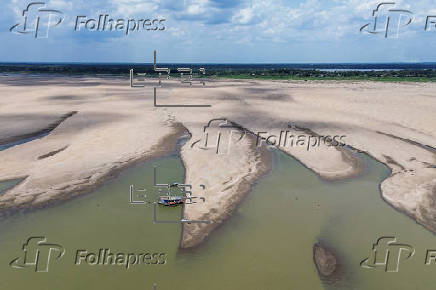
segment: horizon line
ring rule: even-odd
[[[210,63],[202,62],[158,62],[161,64],[182,64],[205,65],[286,65],[303,64],[314,65],[337,64],[348,64],[352,65],[373,64],[379,64],[383,65],[390,64],[436,64],[436,60],[435,62],[282,62],[284,63],[276,62],[259,62],[255,63],[245,62],[238,63],[236,62],[208,62]],[[7,62],[9,61],[3,62],[0,61],[0,64],[24,64],[35,65],[42,64],[91,64],[100,65],[123,64],[146,65],[153,65],[153,62],[73,62],[45,62],[47,61],[41,62]]]

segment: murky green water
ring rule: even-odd
[[[434,289],[436,266],[425,266],[426,249],[436,249],[436,238],[411,220],[391,208],[380,199],[379,184],[389,173],[386,167],[364,156],[368,169],[366,174],[358,179],[335,183],[324,182],[292,158],[277,152],[273,172],[262,179],[231,219],[217,230],[204,244],[195,250],[185,251],[177,250],[182,227],[176,224],[153,224],[153,209],[151,205],[130,205],[129,200],[129,184],[148,189],[148,193],[153,192],[153,164],[159,165],[159,183],[183,182],[183,170],[180,160],[173,156],[126,170],[120,177],[91,194],[54,207],[8,218],[0,221],[0,289],[27,289],[40,290],[63,289],[153,289],[153,283],[157,283],[157,289],[223,290],[228,289]],[[399,273],[386,273],[382,268],[364,269],[359,266],[361,260],[369,256],[374,242],[382,236],[396,236],[399,242],[412,245],[416,250],[414,258],[401,262]],[[52,259],[47,273],[34,272],[34,267],[15,269],[8,265],[13,259],[23,255],[22,245],[31,236],[46,236],[47,242],[62,245],[66,251],[62,259]],[[75,265],[76,251],[81,248],[94,253],[107,247],[113,253],[166,253],[166,265],[135,265],[126,270],[124,265]],[[312,246],[319,239],[335,248],[341,259],[341,281],[331,284],[321,281],[313,264]],[[159,216],[166,219],[177,219],[180,215],[180,208],[159,208]]]
[[[8,189],[14,186],[18,183],[19,183],[19,180],[10,180],[8,181],[0,182],[0,194],[1,194]]]

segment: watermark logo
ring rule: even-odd
[[[23,10],[22,15],[23,16],[22,23],[18,23],[14,25],[10,28],[10,31],[19,34],[34,34],[34,38],[48,38],[50,28],[55,27],[59,25],[63,22],[64,18],[63,14],[61,11],[45,8],[47,7],[46,3],[42,2],[32,2]]]
[[[293,130],[280,131],[279,135],[274,134],[270,134],[267,132],[258,132],[256,135],[256,146],[260,148],[265,141],[266,145],[275,147],[280,149],[282,148],[301,147],[305,147],[308,152],[313,148],[322,146],[331,147],[343,147],[347,144],[343,140],[347,135],[327,135],[327,136],[315,134],[316,133],[294,135],[293,132],[298,131],[305,131],[290,125],[287,126]]]
[[[127,253],[123,252],[114,252],[107,248],[99,248],[101,249],[91,251],[84,249],[80,249],[76,251],[75,265],[78,266],[82,265],[93,266],[123,266],[127,271],[133,266],[144,265],[165,265],[167,262],[167,254],[159,252],[143,252],[137,253],[131,252]]]
[[[373,249],[370,257],[362,261],[360,265],[364,268],[371,269],[378,268],[376,267],[384,268],[386,272],[399,272],[399,268],[400,262],[407,260],[413,257],[415,253],[415,249],[411,245],[396,243],[397,239],[394,237],[382,237],[377,240],[376,244],[373,244]]]
[[[426,255],[425,261],[425,265],[430,266],[428,265],[436,264],[436,250],[427,250]]]
[[[379,4],[372,14],[373,18],[373,23],[368,23],[361,27],[360,32],[365,31],[371,34],[384,34],[385,38],[391,37],[398,38],[399,30],[411,24],[413,20],[413,12],[403,9],[387,9],[385,8],[395,6],[395,2],[385,2]]]
[[[75,25],[73,31],[106,32],[122,32],[127,36],[134,32],[143,31],[163,31],[166,29],[165,24],[166,18],[143,18],[139,19],[131,18],[115,18],[108,14],[101,14],[96,17],[89,17],[85,15],[80,15],[75,17]],[[47,8],[46,2],[30,2],[22,13],[23,18],[21,22],[14,25],[10,28],[10,31],[18,34],[33,34],[36,39],[44,38],[48,38],[49,30],[54,27],[59,26],[65,19],[64,15],[61,11]]]
[[[88,31],[110,32],[115,31],[120,31],[124,32],[127,37],[131,32],[139,31],[158,31],[156,30],[162,31],[166,29],[164,23],[167,19],[138,19],[130,18],[126,19],[120,18],[113,18],[108,14],[101,14],[97,17],[92,18],[82,15],[76,17],[74,31],[81,31],[82,28]]]
[[[376,9],[372,11],[373,22],[368,23],[364,25],[360,28],[360,32],[364,31],[370,34],[383,34],[385,38],[398,38],[400,30],[411,24],[414,20],[413,12],[409,10],[401,9],[397,9],[394,7],[396,3],[394,2],[384,2],[377,5]],[[436,31],[436,15],[427,15],[424,30],[428,32]],[[389,9],[387,8],[392,7]]]
[[[47,243],[47,237],[31,237],[24,243],[22,248],[24,253],[23,257],[18,257],[11,261],[9,265],[13,268],[21,269],[26,268],[34,268],[35,272],[48,272],[51,261],[60,259],[65,253],[65,249],[60,245]]]
[[[289,130],[271,133],[265,131],[255,133],[248,130],[237,124],[226,119],[213,119],[203,128],[203,137],[195,141],[191,144],[191,148],[197,148],[203,150],[215,149],[217,155],[224,155],[229,154],[233,146],[237,145],[245,136],[250,135],[256,138],[255,146],[259,148],[265,145],[275,147],[278,149],[298,147],[305,147],[307,151],[323,146],[330,147],[343,147],[347,145],[343,139],[347,137],[346,135],[319,135],[313,132],[308,134],[305,129],[299,128],[291,124],[287,126],[291,129]],[[295,131],[303,131],[304,134],[294,135]]]
[[[436,16],[427,16],[426,18],[425,31],[436,31]]]
[[[159,251],[146,251],[134,252],[130,251],[116,252],[107,247],[93,250],[81,249],[77,249],[73,266],[94,266],[98,267],[109,266],[121,266],[128,270],[133,266],[140,265],[165,265],[167,262],[167,254]],[[47,243],[47,237],[31,237],[24,243],[22,248],[24,253],[22,256],[14,259],[9,263],[10,267],[18,269],[34,269],[35,272],[48,272],[50,264],[55,260],[59,260],[64,256],[65,252],[64,247],[58,244],[53,244]]]
[[[231,149],[231,145],[239,142],[245,137],[247,133],[245,129],[238,125],[231,122],[226,119],[212,119],[203,129],[203,138],[192,143],[191,148],[198,146],[199,149],[206,150],[211,149],[215,149],[217,155],[224,155],[229,153]]]

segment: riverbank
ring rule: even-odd
[[[0,151],[0,180],[26,179],[0,195],[0,207],[3,211],[16,208],[37,207],[90,191],[118,171],[130,164],[172,152],[176,142],[185,128],[191,133],[191,138],[182,148],[180,154],[186,169],[186,183],[193,185],[193,195],[204,196],[206,201],[185,207],[185,217],[195,219],[209,218],[214,223],[183,225],[182,248],[196,246],[230,215],[250,190],[251,185],[269,169],[267,147],[272,146],[291,155],[326,180],[342,180],[360,175],[362,167],[352,148],[365,152],[391,168],[393,174],[380,185],[384,199],[395,208],[404,212],[431,231],[436,232],[434,205],[436,173],[435,163],[436,129],[434,120],[436,83],[317,82],[313,81],[242,81],[236,80],[207,82],[205,87],[195,84],[191,87],[181,87],[177,81],[167,81],[167,87],[158,88],[158,104],[190,104],[211,105],[211,107],[153,107],[153,83],[147,82],[145,88],[130,88],[126,79],[90,78],[73,79],[66,77],[51,78],[18,76],[3,77],[1,86],[0,115],[3,120],[15,125],[14,130],[21,135],[30,127],[37,132],[69,112],[78,112],[64,120],[46,136]],[[218,122],[236,125],[240,127],[223,129],[221,146],[217,155],[216,139],[221,129]],[[0,131],[0,138],[11,138],[11,130]],[[344,144],[332,144],[333,136],[341,136]],[[206,131],[210,133],[208,146],[205,142]],[[285,133],[289,142],[282,143]]]

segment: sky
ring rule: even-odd
[[[115,63],[120,62],[153,63],[153,51],[157,50],[158,62],[171,63],[322,63],[349,62],[354,63],[377,62],[436,62],[436,28],[434,24],[425,27],[428,15],[436,22],[436,0],[412,0],[392,1],[396,4],[382,5],[377,14],[377,33],[372,33],[375,19],[372,13],[382,1],[343,0],[128,0],[32,0],[2,0],[0,24],[0,62],[95,62]],[[90,19],[98,19],[100,14],[108,14],[108,18],[124,20],[124,26],[112,31],[98,31],[86,28],[84,22]],[[166,28],[162,30],[146,30],[140,21],[146,19],[165,19],[158,28]],[[28,20],[25,30],[23,12],[31,2],[40,2],[45,4],[34,4],[25,14]],[[131,30],[135,24],[139,28],[126,34],[127,23],[130,18]],[[384,32],[387,16],[391,18],[387,37]],[[38,38],[35,38],[35,21],[39,15]],[[79,29],[75,32],[75,24],[79,15]],[[55,26],[61,16],[63,22]],[[360,32],[365,23],[369,25]],[[402,12],[388,10],[404,10]]]

